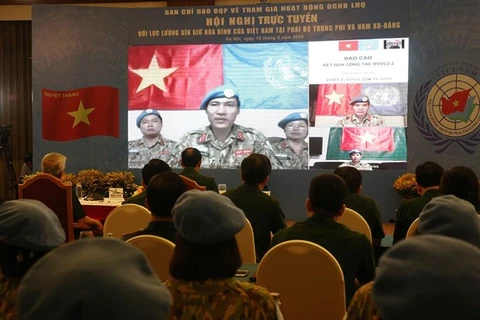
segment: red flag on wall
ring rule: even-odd
[[[203,98],[208,91],[223,84],[224,79],[223,70],[222,45],[163,45],[161,46],[144,46],[130,47],[128,60],[129,110],[141,110],[149,108],[172,110],[198,109]]]
[[[93,136],[106,136],[119,137],[119,89],[107,86],[95,86],[84,88],[76,89],[65,91],[57,91],[46,89],[42,89],[42,133],[43,139],[55,141],[68,141]]]
[[[464,112],[467,100],[469,96],[469,91],[470,93],[471,89],[467,89],[469,90],[458,91],[451,95],[448,99],[444,97],[441,98],[442,108],[442,112],[444,115],[448,115],[455,112]]]
[[[339,51],[354,51],[358,50],[358,40],[354,40],[350,41],[339,41]]]
[[[319,84],[316,108],[316,115],[345,116],[351,113],[352,109],[349,103],[356,97],[362,93],[362,84]]]
[[[343,129],[341,141],[340,145],[340,149],[344,151],[349,151],[355,149],[359,149],[363,151],[386,151],[391,152],[395,149],[394,142],[394,133],[392,127],[345,127]]]

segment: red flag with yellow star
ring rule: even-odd
[[[348,151],[355,149],[359,149],[363,151],[383,151],[392,152],[394,149],[394,140],[393,129],[390,127],[344,127],[339,150]]]
[[[119,137],[119,89],[108,86],[94,86],[89,87],[64,91],[59,91],[46,89],[42,89],[42,135],[44,140],[59,141],[69,141],[94,136],[106,136]]]

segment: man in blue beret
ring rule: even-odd
[[[281,163],[283,169],[308,169],[308,143],[304,142],[308,134],[308,117],[307,113],[301,112],[296,112],[288,115],[278,123],[278,126],[284,130],[286,138],[272,145],[272,147],[277,157]]]
[[[143,137],[137,140],[129,141],[128,146],[129,154],[128,167],[141,169],[147,164],[149,160],[155,158],[167,161],[175,145],[175,141],[164,138],[161,133],[163,122],[162,118],[158,110],[150,109],[142,111],[136,120],[136,124],[143,135]]]
[[[350,103],[353,113],[342,119],[338,121],[337,126],[340,127],[362,127],[381,126],[385,126],[384,120],[380,117],[369,113],[370,103],[369,97],[365,95],[362,95],[355,98]]]
[[[258,153],[263,154],[270,158],[273,168],[280,168],[280,163],[273,152],[272,148],[265,135],[256,129],[250,128],[235,124],[235,120],[240,112],[240,98],[237,90],[229,86],[224,85],[216,88],[209,92],[202,101],[200,106],[200,110],[205,110],[210,125],[189,132],[183,136],[177,144],[169,162],[170,166],[175,167],[180,167],[181,152],[190,147],[198,149],[202,155],[202,168],[239,168],[241,163],[244,158],[253,153]]]
[[[343,167],[348,166],[356,168],[358,170],[373,170],[370,164],[361,161],[362,157],[362,151],[357,149],[356,149],[349,151],[349,154],[351,161],[343,163],[338,167]]]

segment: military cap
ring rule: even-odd
[[[362,95],[355,97],[350,103],[350,105],[352,105],[356,103],[359,103],[366,102],[370,103],[369,97],[366,95]]]
[[[152,109],[147,109],[143,111],[142,112],[137,118],[136,121],[137,127],[140,127],[140,124],[142,120],[145,116],[152,115],[157,115],[162,122],[163,120],[158,110]]]
[[[292,113],[288,115],[278,123],[278,126],[283,129],[285,129],[286,125],[290,122],[298,120],[303,120],[308,126],[308,117],[307,113],[303,112],[295,112],[297,113]]]
[[[239,92],[234,88],[230,86],[224,85],[216,88],[207,93],[205,97],[203,99],[200,106],[200,110],[205,110],[207,107],[209,102],[214,99],[219,98],[231,98],[235,97],[237,101],[238,107],[240,107],[240,101]]]
[[[244,212],[240,209],[228,198],[212,191],[189,190],[178,198],[172,212],[174,223],[178,231],[184,238],[193,243],[202,244],[215,244],[232,238],[244,227],[246,218]]]
[[[362,151],[358,149],[354,149],[352,150],[348,153],[350,157],[353,153],[357,153],[361,155],[362,155]]]

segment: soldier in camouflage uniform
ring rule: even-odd
[[[349,152],[349,155],[352,161],[343,163],[338,167],[343,167],[348,166],[356,168],[358,170],[373,170],[370,164],[362,162],[361,160],[362,156],[362,152],[360,150],[356,149]]]
[[[369,114],[370,102],[368,96],[364,95],[355,98],[350,104],[353,109],[353,114],[350,115],[338,121],[337,126],[340,127],[362,127],[381,126],[385,125],[384,121],[381,117],[374,115]]]
[[[306,113],[300,113],[296,112],[288,115],[278,123],[278,126],[284,130],[286,137],[287,138],[272,145],[272,147],[277,157],[281,163],[282,168],[287,169],[308,169],[308,144],[304,141],[308,134],[308,117]]]
[[[128,146],[129,155],[128,162],[128,168],[142,168],[147,164],[149,160],[155,158],[167,161],[175,145],[175,141],[164,138],[160,133],[163,125],[161,115],[157,110],[147,109],[142,112],[137,118],[136,122],[137,126],[141,131],[143,135],[143,138],[133,141],[129,141]]]
[[[238,92],[227,86],[222,86],[214,89],[206,95],[201,104],[200,109],[206,111],[210,125],[187,133],[180,139],[175,148],[169,161],[170,167],[180,167],[181,152],[189,147],[193,147],[199,150],[202,155],[202,168],[239,168],[243,159],[252,153],[257,153],[266,155],[270,159],[273,168],[280,168],[280,163],[276,157],[269,142],[264,134],[255,129],[242,126],[234,123],[240,111],[240,101]]]

